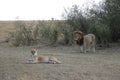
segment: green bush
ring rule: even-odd
[[[11,43],[15,46],[26,45],[28,46],[33,44],[34,43],[33,30],[31,26],[29,26],[22,22],[16,22],[16,31],[12,34],[10,42],[11,41],[13,42]]]
[[[111,40],[110,30],[108,26],[106,25],[100,24],[102,25],[99,25],[93,26],[89,28],[89,33],[91,33],[95,34],[97,43],[101,45],[102,47],[106,47],[109,46],[109,43]]]
[[[55,23],[51,22],[49,22],[46,24],[45,22],[39,21],[39,23],[35,26],[33,28],[33,24],[29,25],[24,24],[26,23],[20,22],[16,22],[16,32],[13,33],[11,37],[11,40],[10,40],[14,46],[27,45],[27,46],[35,44],[42,42],[43,44],[43,42],[46,43],[52,44],[56,43],[57,39],[58,39],[59,31]]]
[[[55,23],[51,23],[48,25],[49,24],[45,25],[45,24],[41,26],[39,26],[39,29],[40,33],[38,34],[42,35],[39,37],[43,39],[42,40],[46,41],[44,42],[52,43],[56,43],[56,42],[58,38],[58,34],[59,30],[58,31],[57,27]],[[40,22],[39,24],[41,24]]]
[[[72,44],[73,42],[73,27],[67,24],[65,24],[63,28],[62,26],[62,31],[61,32],[63,33],[64,37],[64,41],[66,45],[68,44]]]

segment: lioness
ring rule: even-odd
[[[60,64],[62,62],[60,61],[55,57],[53,56],[46,56],[40,55],[38,56],[37,52],[39,51],[36,49],[32,49],[31,52],[31,60],[29,60],[29,63],[39,63],[37,62],[43,63],[47,63],[56,64]]]

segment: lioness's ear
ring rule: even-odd
[[[31,49],[31,53],[34,54],[34,49]]]

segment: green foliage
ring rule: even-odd
[[[15,24],[17,24],[16,28],[17,26],[17,28],[16,32],[13,33],[11,38],[13,42],[13,45],[16,46],[24,45],[28,45],[28,46],[32,44],[34,40],[33,37],[32,31],[32,27],[30,26],[26,26],[24,23],[20,22]]]
[[[73,38],[73,27],[69,25],[66,24],[63,28],[62,31],[63,35],[64,33],[64,38],[65,44],[72,44]]]
[[[56,23],[50,22],[48,25],[44,24],[43,23],[41,27],[41,23],[38,24],[39,30],[40,33],[38,33],[42,36],[39,38],[41,38],[45,41],[53,44],[54,42],[55,44],[58,38],[58,34],[59,32],[57,28],[57,24]]]
[[[120,1],[118,0],[106,0],[101,4],[100,4],[94,8],[89,11],[91,12],[90,15],[92,15],[91,18],[95,23],[96,25],[103,24],[107,25],[109,27],[111,34],[111,40],[114,41],[118,41],[120,38],[119,34],[120,36],[120,29],[119,25],[120,27],[119,21],[120,23],[120,14],[119,16],[120,12]]]
[[[67,9],[65,9],[65,14],[64,12],[63,17],[67,20],[67,24],[71,26],[72,26],[73,30],[80,30],[84,32],[87,32],[88,24],[87,25],[87,20],[85,16],[83,16],[83,14],[82,9],[81,11],[78,5],[73,5],[71,8]]]
[[[57,28],[55,23],[50,22],[49,24],[45,24],[44,22],[40,21],[39,22],[36,26],[33,27],[33,24],[29,25],[22,22],[16,22],[16,24],[15,24],[17,28],[16,30],[17,31],[13,33],[11,37],[12,43],[14,46],[26,45],[28,46],[42,42],[47,43],[52,43],[50,44],[56,43],[56,40],[57,42],[59,32]]]
[[[109,46],[109,42],[111,41],[110,37],[111,38],[110,30],[108,26],[106,25],[100,24],[102,25],[94,26],[90,27],[89,30],[90,33],[94,33],[96,35],[96,39],[97,43],[101,45],[102,47],[106,47]]]
[[[58,30],[54,29],[52,33],[51,34],[51,38],[50,38],[53,44],[54,43],[57,41],[58,37]]]
[[[106,15],[107,19],[106,22],[109,26],[111,30],[112,38],[113,41],[118,41],[116,40],[120,39],[120,22],[119,24],[120,20],[120,0],[106,0],[105,3],[104,10],[106,11]]]

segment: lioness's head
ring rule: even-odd
[[[37,55],[38,49],[32,49],[31,52],[32,55]]]

